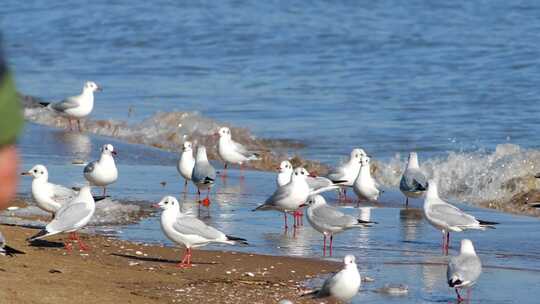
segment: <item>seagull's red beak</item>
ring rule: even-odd
[[[118,153],[115,151],[110,152],[112,153],[112,155],[116,156]]]
[[[155,208],[160,208],[159,204],[153,204],[152,207]]]
[[[299,208],[302,208],[308,205],[304,203],[300,205]]]
[[[318,175],[314,172],[310,172],[309,175],[309,177],[317,177]]]
[[[32,175],[28,172],[22,172],[21,175],[27,176],[28,175]]]

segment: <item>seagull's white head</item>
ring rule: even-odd
[[[196,160],[197,162],[204,161],[208,161],[206,150],[206,147],[201,145],[202,146],[198,146],[196,154]]]
[[[297,167],[299,168],[294,169],[292,177],[292,179],[303,179],[305,180],[309,174],[306,169],[302,167]]]
[[[428,181],[428,187],[426,195],[426,199],[431,198],[439,198],[437,180],[435,179],[431,179],[429,180]]]
[[[360,161],[361,167],[369,166],[370,162],[370,158],[366,155],[360,158]]]
[[[102,154],[111,155],[109,156],[116,155],[117,155],[116,149],[115,151],[114,148],[111,144],[105,144],[101,149]]]
[[[192,143],[189,141],[185,141],[182,148],[183,152],[191,152],[192,150]]]
[[[102,91],[102,88],[95,83],[96,82],[91,81],[87,81],[84,86],[83,90],[85,91],[92,92],[98,91]]]
[[[410,152],[409,154],[407,168],[414,168],[418,169],[419,168],[418,157],[417,153],[415,152]]]
[[[23,175],[29,175],[33,177],[35,179],[42,179],[47,180],[48,178],[48,172],[45,166],[43,165],[38,164],[31,168],[29,171],[21,173]]]
[[[161,199],[161,201],[156,205],[154,205],[155,207],[160,208],[164,210],[169,210],[167,209],[176,208],[178,211],[179,205],[177,199],[171,196],[166,196]]]
[[[476,255],[476,254],[472,241],[468,239],[462,239],[461,242],[460,254],[467,254]]]
[[[310,207],[317,207],[326,204],[326,202],[323,196],[319,195],[314,195],[309,197],[305,205],[309,206]]]
[[[360,158],[367,155],[363,149],[359,148],[356,148],[351,151],[350,158],[351,160],[355,160],[360,161]]]
[[[347,267],[351,265],[355,265],[356,267],[356,260],[354,255],[346,255],[343,260],[345,267]]]
[[[293,169],[292,164],[288,161],[286,160],[281,162],[278,168],[277,168],[280,173],[292,173]]]
[[[221,138],[231,138],[231,132],[229,128],[227,127],[221,127],[218,132],[218,134],[220,137]]]

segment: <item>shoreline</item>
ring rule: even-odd
[[[194,266],[186,270],[174,267],[183,253],[183,248],[130,242],[99,235],[81,234],[81,239],[91,247],[89,252],[80,252],[74,249],[72,253],[66,253],[62,243],[68,236],[64,234],[51,237],[34,245],[27,244],[25,239],[35,233],[35,229],[2,225],[1,229],[10,246],[27,253],[10,258],[3,256],[4,262],[0,269],[3,273],[0,280],[4,287],[0,292],[0,297],[9,303],[50,303],[59,304],[76,302],[87,303],[222,303],[273,303],[286,298],[296,303],[314,303],[313,299],[298,297],[302,292],[302,282],[318,275],[334,271],[340,267],[340,263],[306,258],[275,256],[235,252],[233,247],[227,247],[226,251],[194,250]]]

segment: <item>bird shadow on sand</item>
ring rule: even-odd
[[[171,264],[177,264],[180,262],[177,260],[173,260],[161,258],[151,257],[144,257],[133,255],[115,253],[111,253],[110,255],[129,259],[148,262],[168,263]],[[192,263],[196,265],[217,265],[220,263],[214,262],[201,262],[193,261]]]
[[[58,242],[54,242],[40,239],[38,240],[31,241],[29,245],[33,247],[46,248],[61,248],[65,247],[64,243]]]

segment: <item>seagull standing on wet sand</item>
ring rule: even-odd
[[[346,187],[352,187],[359,173],[360,169],[360,160],[362,156],[367,156],[364,150],[359,148],[356,148],[351,151],[349,160],[337,168],[328,175],[329,179],[335,182],[344,181],[341,185],[343,188],[343,196],[344,200],[347,200],[346,191]],[[341,197],[341,191],[340,194]]]
[[[30,242],[61,233],[70,233],[69,240],[65,242],[65,247],[67,251],[71,251],[73,246],[71,241],[78,241],[79,249],[87,251],[90,248],[81,241],[77,232],[77,231],[86,226],[95,212],[95,201],[91,193],[91,189],[88,185],[82,187],[76,197],[70,202],[62,206],[57,212],[54,219],[43,229],[35,235],[27,239]]]
[[[346,255],[343,260],[344,265],[343,269],[336,273],[325,281],[321,289],[303,295],[301,296],[311,295],[315,298],[333,297],[341,301],[348,302],[357,294],[361,285],[361,277],[356,264],[354,255]]]
[[[324,198],[320,195],[315,195],[310,197],[306,204],[308,206],[306,213],[308,221],[314,229],[323,234],[324,237],[323,242],[323,255],[326,256],[326,244],[327,236],[330,237],[329,249],[330,257],[332,254],[333,235],[349,229],[356,228],[370,227],[369,224],[374,224],[377,222],[364,221],[344,213],[338,209],[327,204]]]
[[[72,190],[59,185],[53,184],[48,182],[48,169],[43,165],[37,164],[28,171],[20,174],[33,177],[31,188],[32,195],[38,207],[43,210],[52,214],[53,219],[55,213],[60,209],[62,205],[68,202],[76,196],[76,193]]]
[[[441,231],[443,235],[443,241],[442,248],[444,253],[448,254],[450,239],[450,231],[455,232],[460,232],[471,229],[480,230],[484,230],[487,228],[496,228],[493,226],[499,223],[480,220],[464,212],[458,208],[444,201],[438,196],[437,183],[434,179],[428,181],[428,188],[423,207],[425,218],[430,224]]]
[[[62,101],[54,103],[42,102],[41,105],[45,106],[50,109],[63,116],[67,117],[70,126],[70,130],[72,130],[72,119],[78,120],[77,121],[79,132],[81,131],[80,120],[82,118],[84,118],[90,114],[93,109],[94,103],[94,92],[103,90],[95,82],[91,81],[87,81],[84,86],[80,95],[69,97]]]
[[[425,176],[422,172],[419,167],[418,161],[418,157],[416,152],[410,152],[406,169],[404,172],[400,181],[400,190],[406,197],[406,206],[408,206],[408,202],[409,198],[417,198],[423,195],[427,189],[427,180]]]
[[[222,243],[231,245],[240,244],[248,245],[246,239],[226,235],[222,232],[208,225],[196,218],[182,213],[178,202],[173,196],[166,196],[154,207],[163,209],[160,222],[163,232],[169,239],[175,243],[184,245],[187,248],[182,261],[176,266],[182,268],[191,267],[192,248],[204,246],[213,243]]]
[[[107,195],[106,194],[106,187],[116,181],[118,177],[118,171],[113,156],[118,155],[114,148],[111,144],[105,144],[101,149],[101,154],[100,159],[92,162],[85,166],[84,171],[84,176],[89,183],[92,185],[103,187],[103,196]]]
[[[188,181],[192,179],[193,170],[195,163],[195,159],[193,155],[192,143],[188,141],[183,142],[182,152],[180,158],[177,163],[177,169],[180,174],[185,180],[184,187],[184,194],[186,194],[188,189]]]
[[[447,267],[447,280],[449,287],[454,288],[456,293],[458,302],[462,302],[464,300],[457,289],[467,288],[467,301],[470,301],[471,292],[471,288],[476,282],[482,271],[482,267],[481,262],[475,251],[473,244],[469,239],[463,239],[461,242],[460,255],[451,258]]]
[[[205,207],[209,208],[211,202],[210,201],[209,195],[211,188],[215,182],[216,174],[215,170],[208,160],[206,152],[206,148],[203,146],[199,146],[197,150],[195,162],[193,169],[192,176],[192,181],[197,188],[198,197],[200,198],[201,190],[207,190],[207,194],[205,199],[199,202],[199,204],[203,204]]]
[[[360,171],[355,181],[353,188],[359,199],[365,199],[371,202],[374,202],[378,200],[381,191],[377,188],[377,183],[371,175],[370,168],[370,158],[367,156],[362,156],[360,160],[360,164],[361,166]]]
[[[221,127],[218,132],[219,137],[218,146],[218,153],[220,157],[224,162],[224,172],[223,176],[226,177],[227,173],[226,172],[228,163],[240,165],[240,170],[242,171],[244,163],[249,161],[256,160],[260,159],[258,154],[248,151],[243,145],[236,142],[232,139],[231,132],[228,127]]]

